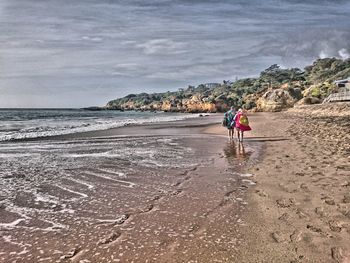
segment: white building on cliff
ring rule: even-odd
[[[334,82],[338,87],[339,88],[339,92],[343,92],[350,91],[350,76],[349,78],[341,80],[338,80]]]
[[[324,103],[333,102],[337,102],[350,101],[350,76],[349,78],[341,80],[338,80],[334,82],[336,84],[338,88],[338,92],[336,93],[331,94],[322,102]]]

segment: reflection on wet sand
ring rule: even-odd
[[[232,140],[233,141],[228,142],[225,147],[224,150],[225,157],[226,157],[229,163],[230,164],[234,165],[235,164],[249,160],[250,156],[252,155],[252,151],[246,151],[244,144],[241,142],[236,142]]]

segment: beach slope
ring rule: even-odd
[[[249,172],[253,174],[258,185],[248,194],[249,206],[244,218],[247,227],[242,229],[245,242],[240,251],[241,255],[240,262],[350,262],[350,131],[350,104],[331,104],[300,107],[283,113],[258,113],[251,117],[253,131],[249,134],[251,142],[256,140],[264,142],[263,159],[256,165],[250,167]]]

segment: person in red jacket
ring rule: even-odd
[[[234,119],[237,131],[238,141],[243,142],[244,132],[245,131],[250,131],[251,129],[251,127],[249,125],[248,117],[242,109],[239,109]]]

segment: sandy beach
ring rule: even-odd
[[[258,164],[248,168],[248,172],[254,175],[254,179],[257,183],[256,187],[248,192],[248,206],[244,218],[246,226],[243,230],[244,244],[240,250],[240,262],[350,262],[350,151],[350,133],[349,104],[328,104],[311,106],[293,109],[285,113],[258,113],[251,117],[251,122],[255,129],[248,135],[254,138],[263,137],[264,142],[263,159]]]
[[[301,109],[285,113],[256,113],[248,115],[253,131],[246,133],[246,139],[243,144],[228,140],[225,128],[220,126],[221,114],[164,124],[152,124],[49,138],[10,145],[2,145],[4,150],[15,152],[23,147],[36,154],[38,150],[53,152],[47,158],[48,164],[59,161],[57,176],[44,181],[40,176],[33,183],[30,178],[26,178],[25,167],[17,170],[18,183],[25,179],[31,183],[31,189],[18,188],[10,199],[2,195],[1,217],[0,262],[256,262],[349,262],[350,240],[350,205],[349,128],[348,115],[339,115],[334,123],[334,116],[310,115],[304,115]],[[35,162],[31,161],[30,169],[36,169]],[[43,178],[52,170],[44,170]],[[41,148],[44,141],[46,146]]]

